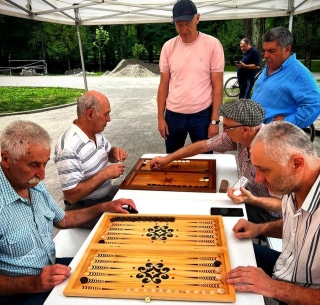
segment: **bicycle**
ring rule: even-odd
[[[235,97],[239,96],[240,92],[240,90],[238,80],[236,76],[229,78],[226,82],[224,86],[224,91],[227,96],[231,97]],[[260,68],[258,72],[254,78],[254,82],[255,82],[264,69],[265,65],[264,66]]]

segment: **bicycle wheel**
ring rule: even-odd
[[[230,77],[226,82],[224,86],[224,91],[227,96],[231,97],[235,97],[239,96],[240,92],[239,85],[237,77]]]

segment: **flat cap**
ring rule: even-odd
[[[231,119],[241,124],[252,127],[260,125],[264,120],[265,112],[261,105],[253,100],[247,99],[238,99],[240,100],[235,100],[228,102],[223,103],[219,108],[219,112],[221,116]]]

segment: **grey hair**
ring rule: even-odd
[[[270,42],[277,41],[277,44],[283,48],[287,47],[288,45],[292,46],[293,44],[293,38],[291,33],[287,28],[281,27],[275,27],[266,32],[263,37],[263,41],[266,42]]]
[[[97,114],[99,111],[99,100],[93,95],[89,94],[85,94],[77,99],[77,114],[78,118],[83,117],[88,109],[93,109]]]
[[[2,131],[0,139],[1,150],[6,150],[13,160],[17,161],[21,157],[27,155],[29,145],[39,145],[46,149],[50,149],[51,142],[51,138],[47,131],[36,123],[29,121],[18,120],[11,123]]]
[[[264,152],[273,160],[283,166],[287,165],[291,157],[296,154],[303,154],[306,158],[306,159],[310,160],[309,165],[312,166],[311,160],[317,157],[316,149],[304,131],[291,123],[283,121],[275,121],[268,124],[262,128],[251,143],[251,148],[258,142],[262,142],[264,146]]]

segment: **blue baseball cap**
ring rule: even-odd
[[[188,0],[180,0],[174,5],[173,10],[173,23],[177,22],[178,21],[185,21],[190,22],[193,18],[196,13],[197,15],[197,9],[195,5],[192,1]]]

